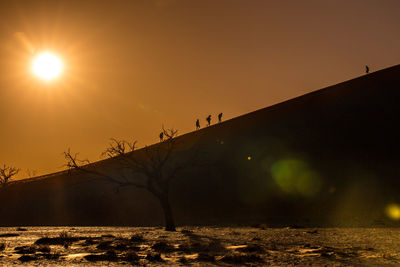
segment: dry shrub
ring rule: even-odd
[[[152,249],[158,252],[163,252],[165,253],[172,252],[176,249],[173,246],[164,241],[160,241],[158,242],[157,242],[151,246]]]
[[[14,247],[16,248],[13,250],[15,250],[17,254],[35,254],[36,252],[37,251],[35,246],[22,246],[18,247]]]
[[[20,234],[14,233],[7,233],[5,234],[0,234],[0,237],[15,237],[20,236]]]
[[[178,259],[178,263],[179,262],[182,264],[188,264],[189,263],[188,259],[184,258],[186,257],[181,257]]]
[[[105,234],[100,236],[103,238],[115,238],[115,236],[111,234]]]
[[[99,242],[98,238],[88,237],[82,245],[84,246],[88,246],[96,244]]]
[[[112,241],[105,241],[101,242],[99,245],[98,244],[96,248],[102,250],[108,250],[112,248],[113,248],[112,245]]]
[[[44,245],[40,245],[37,250],[40,252],[47,253],[48,253],[52,250],[51,249],[49,245],[42,244]]]
[[[145,240],[142,235],[138,234],[133,234],[130,239],[131,240],[129,241],[136,242],[140,243],[145,241]]]
[[[24,255],[18,258],[18,260],[19,260],[23,263],[35,260],[37,259],[37,257],[29,255]]]
[[[185,244],[180,244],[178,250],[184,252],[191,253],[195,252],[200,253],[202,252],[207,253],[211,252],[212,253],[224,252],[227,249],[217,240],[213,240],[210,242],[197,242],[199,241],[193,242],[189,242]]]
[[[260,262],[264,261],[257,255],[251,254],[229,254],[231,255],[226,255],[220,259],[223,262],[231,264],[243,264],[251,262]]]
[[[159,253],[149,253],[148,255],[147,253],[146,260],[153,262],[160,262],[165,261],[161,258],[161,254]]]
[[[264,253],[265,251],[265,249],[261,246],[257,244],[250,244],[246,246],[247,247],[237,249],[238,251],[250,253]]]
[[[196,259],[199,261],[208,262],[214,262],[215,260],[215,256],[210,254],[204,253],[199,253]]]
[[[117,243],[114,247],[116,250],[120,251],[124,251],[128,249],[127,243],[126,245],[123,241],[121,243],[121,241]]]
[[[118,257],[115,251],[114,250],[110,250],[103,254],[92,254],[84,256],[85,259],[92,262],[101,261],[117,261],[118,259]]]
[[[71,244],[80,240],[84,240],[86,238],[76,237],[72,237],[68,235],[63,235],[65,234],[60,233],[60,237],[56,237],[52,238],[48,237],[44,237],[37,240],[35,242],[36,245],[63,245],[63,246]]]
[[[221,241],[215,240],[214,240],[210,242],[207,247],[207,250],[214,252],[221,252],[226,250],[226,248],[219,242]]]
[[[181,233],[187,235],[192,235],[193,233],[193,231],[185,229],[181,230]]]
[[[136,262],[140,260],[140,258],[135,251],[131,250],[129,250],[125,255],[125,260],[131,262]]]
[[[72,236],[69,232],[65,231],[63,231],[59,233],[59,238],[64,239],[68,239],[72,237]]]

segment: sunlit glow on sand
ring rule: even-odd
[[[33,60],[32,67],[33,71],[35,75],[44,80],[48,81],[58,77],[60,74],[63,68],[63,64],[60,58],[53,54],[49,52],[43,52],[36,56],[37,57]]]
[[[394,220],[399,220],[400,218],[400,205],[392,203],[387,206],[385,212],[386,210],[386,215],[390,218]]]

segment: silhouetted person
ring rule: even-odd
[[[223,113],[222,112],[218,114],[218,121],[221,122],[222,120]]]
[[[196,121],[196,129],[200,129],[200,122],[198,118]]]
[[[160,141],[161,143],[163,141],[164,133],[165,132],[161,132],[159,135]]]
[[[206,119],[206,120],[208,124],[207,126],[210,126],[211,122],[211,115],[209,115]]]
[[[368,65],[365,66],[366,74],[370,73],[369,72],[369,68]]]

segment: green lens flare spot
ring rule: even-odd
[[[275,162],[271,167],[271,173],[273,178],[275,182],[280,188],[284,192],[288,194],[297,195],[301,195],[307,197],[311,197],[317,194],[321,187],[321,181],[317,173],[314,171],[303,161],[295,159],[286,159]]]

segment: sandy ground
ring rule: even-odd
[[[161,228],[147,227],[25,227],[21,229],[13,228],[0,228],[0,265],[48,266],[76,266],[80,265],[101,266],[138,265],[154,266],[158,265],[227,266],[233,265],[254,266],[400,266],[400,229],[386,228],[322,228],[315,229],[269,228],[262,226],[257,228],[201,227],[188,227],[178,228],[176,232],[165,232]]]

